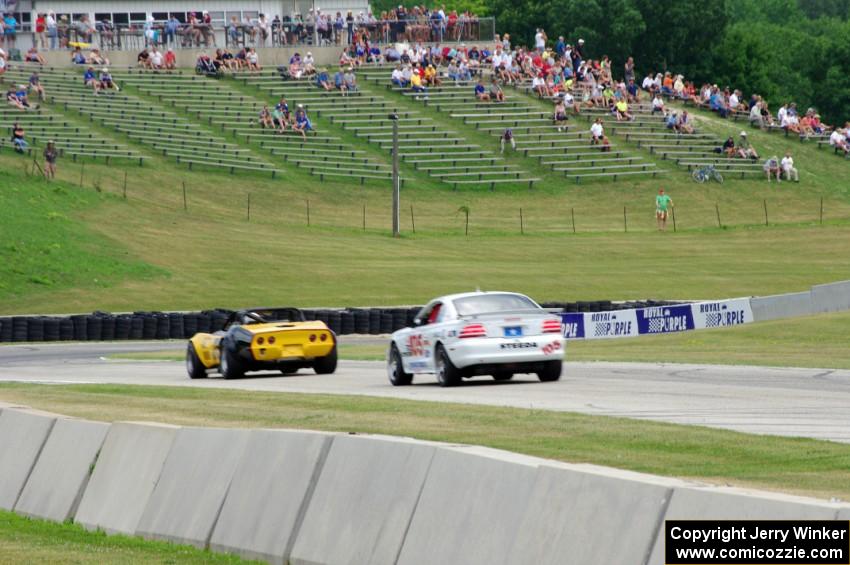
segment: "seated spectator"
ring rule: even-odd
[[[299,132],[304,140],[306,140],[306,132],[313,130],[312,124],[307,115],[302,105],[299,104],[295,114],[295,122],[292,127],[293,131]]]
[[[666,113],[664,101],[660,94],[656,93],[652,100],[652,107],[651,114],[661,113],[662,115],[666,115]]]
[[[38,51],[34,44],[27,52],[25,56],[25,61],[30,62],[37,63],[41,65],[47,64],[44,58]]]
[[[201,51],[196,61],[196,70],[197,72],[211,76],[217,76],[218,72],[216,67],[212,60],[206,53],[206,51]]]
[[[150,68],[150,55],[147,48],[144,48],[137,56],[137,66],[144,68]]]
[[[677,126],[676,130],[680,133],[689,135],[694,133],[694,126],[693,121],[687,111],[688,110],[684,110],[677,120]]]
[[[154,46],[151,50],[149,57],[150,67],[153,70],[161,70],[163,67],[163,57],[161,52]]]
[[[340,91],[344,97],[346,94],[346,87],[344,78],[345,74],[340,67],[334,75],[334,87]]]
[[[315,61],[312,53],[308,51],[303,60],[302,64],[305,75],[311,75],[316,72],[315,65]]]
[[[506,143],[510,143],[511,146],[514,151],[516,150],[516,142],[511,128],[506,128],[500,138],[500,153],[504,153]]]
[[[747,132],[741,130],[739,144],[736,151],[736,155],[741,158],[748,159],[755,161],[759,159],[758,153],[756,151],[749,142]]]
[[[480,101],[490,101],[491,99],[484,86],[481,79],[479,79],[474,89],[475,97]]]
[[[356,77],[352,67],[348,67],[343,77],[344,82],[345,86],[345,92],[350,93],[357,92],[358,88]]]
[[[762,119],[761,112],[761,102],[757,102],[750,110],[749,116],[749,120],[751,124],[760,127],[760,128],[764,126]]]
[[[801,140],[803,139],[807,139],[815,134],[814,128],[812,126],[812,120],[813,110],[808,111],[799,122],[799,131]]]
[[[781,183],[781,168],[779,160],[775,155],[766,160],[763,166],[763,169],[765,172],[769,183],[775,177],[776,181]]]
[[[84,85],[92,88],[96,96],[100,89],[100,84],[95,71],[93,67],[90,65],[83,75]]]
[[[296,79],[300,79],[304,73],[300,54],[297,52],[289,59],[289,77]]]
[[[493,78],[489,91],[491,101],[498,102],[504,102],[505,98],[504,94],[497,78]]]
[[[391,78],[391,83],[399,87],[405,88],[409,85],[409,81],[404,78],[404,74],[402,70],[400,65],[397,65],[395,69],[392,71]]]
[[[326,69],[321,69],[317,74],[316,79],[316,83],[317,87],[326,91],[332,91],[334,88],[330,81],[330,78]]]
[[[604,135],[604,130],[602,120],[602,118],[597,118],[591,126],[590,130],[591,136],[590,144],[593,145],[599,144],[605,136]]]
[[[89,55],[88,60],[89,64],[96,65],[109,65],[109,59],[101,54],[100,50],[96,47],[92,47],[91,51]]]
[[[718,152],[723,152],[726,156],[731,158],[734,157],[737,151],[736,150],[734,139],[732,136],[729,136],[722,146]]]
[[[249,71],[254,71],[258,72],[263,69],[259,63],[259,58],[255,48],[251,47],[247,52],[246,57],[247,67]]]
[[[6,56],[5,52],[1,47],[0,50],[0,76],[2,76],[6,71]]]
[[[665,127],[679,133],[679,122],[678,117],[676,112],[670,112],[665,119]]]
[[[28,144],[25,138],[25,132],[22,126],[16,122],[13,126],[12,131],[12,138],[11,138],[15,151],[19,153],[24,153],[28,148]]]
[[[559,132],[563,131],[563,130],[568,119],[566,112],[565,104],[563,98],[556,99],[553,115],[553,121],[554,125],[556,125]]]
[[[672,77],[670,72],[665,72],[662,82],[661,87],[661,93],[666,96],[672,96],[674,93],[673,86],[674,88],[674,81]]]
[[[35,91],[38,95],[39,101],[43,102],[46,100],[45,91],[43,86],[40,81],[40,78],[37,71],[33,71],[33,72],[29,78],[29,89]]]
[[[532,91],[542,98],[548,98],[552,95],[547,87],[546,81],[542,73],[534,75],[531,85]]]
[[[820,115],[815,113],[811,118],[810,125],[816,135],[822,135],[826,133],[829,128],[821,122],[821,118]]]
[[[112,89],[116,91],[116,92],[121,90],[114,81],[110,73],[108,68],[104,67],[100,73],[99,82],[99,90],[107,90]]]
[[[281,133],[285,132],[288,121],[288,109],[284,113],[283,107],[279,104],[271,111],[272,123],[273,127],[277,128]]]
[[[18,95],[18,93],[13,85],[9,87],[9,88],[6,94],[6,99],[8,104],[22,111],[26,111],[27,107]]]
[[[790,111],[786,111],[782,116],[779,124],[781,128],[790,133],[800,134],[800,130],[799,121],[795,113],[793,113]]]
[[[84,65],[88,62],[82,52],[80,47],[76,47],[72,53],[71,60],[72,64],[79,65]]]
[[[579,102],[575,99],[569,89],[565,89],[562,96],[563,101],[566,108],[571,108],[576,115],[580,114],[580,106]]]
[[[836,149],[844,152],[845,156],[850,155],[850,143],[848,143],[846,136],[847,134],[844,129],[836,128],[830,136],[829,141],[830,146]]]
[[[633,121],[634,117],[628,110],[628,106],[625,100],[621,100],[615,103],[616,117],[618,121]]]
[[[782,171],[785,175],[787,181],[791,181],[793,176],[794,182],[799,182],[799,177],[798,170],[794,166],[794,162],[790,150],[786,152],[784,157],[781,161],[781,165]]]
[[[259,114],[259,123],[262,129],[274,129],[275,127],[273,118],[269,109],[265,104]]]
[[[430,64],[424,69],[424,75],[423,79],[426,84],[432,86],[441,86],[442,83],[439,77],[439,75],[434,65]]]
[[[411,75],[410,82],[411,90],[416,93],[427,93],[427,90],[423,83],[423,79],[419,72],[414,71]]]
[[[640,99],[640,91],[634,80],[635,79],[630,79],[628,84],[626,87],[627,97],[628,103],[639,103]]]

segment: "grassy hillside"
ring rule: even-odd
[[[767,184],[764,180],[728,181],[724,184],[695,185],[684,170],[675,170],[658,180],[569,184],[549,173],[535,190],[512,188],[452,190],[430,180],[408,177],[402,195],[402,240],[389,238],[391,189],[380,182],[360,186],[319,180],[299,171],[274,179],[251,173],[233,175],[215,171],[190,171],[153,154],[146,166],[59,163],[59,183],[25,175],[26,160],[8,152],[0,153],[0,230],[0,312],[66,312],[98,309],[193,308],[272,302],[330,306],[417,303],[444,292],[475,288],[510,288],[528,292],[541,300],[643,298],[703,298],[784,292],[850,276],[850,168],[847,161],[794,139],[747,129],[762,154],[794,149],[802,183]],[[657,234],[654,223],[654,193],[663,185],[675,199],[677,233]],[[702,126],[723,136],[743,126],[699,115]],[[461,124],[450,125],[481,144],[497,142]],[[417,105],[436,120],[452,121],[447,115]],[[416,104],[385,92],[389,104]],[[469,207],[469,235],[465,237],[465,216],[459,209]],[[527,167],[531,161],[514,154],[508,158]],[[820,224],[820,200],[824,201],[824,224]],[[770,227],[764,227],[765,200]],[[89,123],[68,112],[68,119]],[[723,228],[716,226],[718,208]],[[349,135],[351,144],[364,143]]]

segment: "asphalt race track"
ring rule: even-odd
[[[124,361],[103,359],[116,353],[138,351],[184,350],[185,342],[112,342],[106,343],[9,345],[0,347],[0,381],[19,381],[45,383],[109,383],[208,387],[212,388],[359,395],[568,411],[716,427],[753,433],[802,436],[850,443],[850,371],[810,369],[623,363],[566,363],[560,382],[542,384],[533,375],[517,375],[512,382],[496,383],[487,376],[475,379],[458,388],[442,389],[429,377],[418,378],[411,387],[392,387],[387,380],[383,363],[368,361],[341,361],[336,374],[318,377],[308,370],[289,376],[272,373],[227,382],[216,374],[207,379],[189,381],[183,363],[159,361]],[[381,338],[366,338],[370,343],[382,342]]]

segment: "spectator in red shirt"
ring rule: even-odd
[[[174,70],[176,67],[176,57],[173,50],[170,46],[166,52],[164,59],[164,68],[167,70]]]

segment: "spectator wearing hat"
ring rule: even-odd
[[[113,77],[110,73],[108,68],[104,67],[101,71],[99,79],[99,90],[114,90],[117,92],[121,90],[114,81]]]
[[[768,158],[763,165],[763,169],[766,174],[768,182],[771,182],[772,178],[775,178],[777,182],[781,182],[781,167],[779,159],[775,156],[771,156],[773,157]]]
[[[736,151],[736,155],[741,158],[748,159],[755,161],[759,159],[759,155],[749,141],[748,136],[746,131],[740,131],[740,140]]]
[[[23,128],[19,123],[15,122],[12,129],[12,140],[13,146],[15,151],[19,153],[24,153],[29,147],[27,142],[25,138],[25,132]]]
[[[56,168],[56,162],[58,158],[58,153],[53,140],[49,140],[43,152],[45,164],[43,172],[46,178],[51,179],[55,178]]]
[[[165,54],[164,59],[163,65],[165,70],[170,71],[176,69],[176,56],[174,52],[172,47],[168,47]]]

